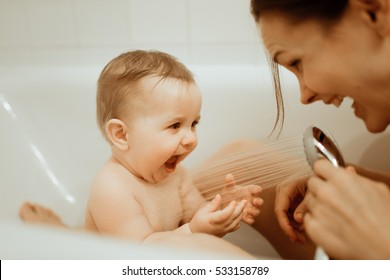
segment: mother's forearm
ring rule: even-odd
[[[375,181],[379,181],[385,183],[389,188],[390,190],[390,173],[376,171],[353,164],[349,164],[349,165],[354,167],[356,170],[358,174],[371,179]]]

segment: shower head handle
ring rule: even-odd
[[[335,140],[331,134],[327,131],[319,128],[315,126],[310,126],[305,131],[303,139],[305,152],[307,160],[312,168],[315,161],[321,158],[325,158],[329,160],[335,167],[345,167],[345,163],[343,157],[337,144]],[[317,247],[315,254],[315,259],[327,260],[329,257],[325,251],[321,247]]]

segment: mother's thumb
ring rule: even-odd
[[[308,210],[304,202],[303,200],[303,202],[299,204],[297,208],[295,209],[294,214],[294,219],[299,223],[303,223],[303,218],[305,214]]]

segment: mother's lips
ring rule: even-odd
[[[332,98],[327,100],[323,100],[324,103],[328,105],[331,104],[332,104],[336,107],[338,107],[342,104],[344,97],[340,96],[336,96]]]
[[[362,114],[362,110],[359,109],[356,102],[355,100],[350,107],[354,109],[354,113],[356,117],[363,119],[364,119],[363,115]]]
[[[335,97],[332,101],[332,104],[337,107],[339,107],[342,103],[344,99],[344,97],[340,96]]]

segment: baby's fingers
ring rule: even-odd
[[[231,232],[236,230],[240,227],[240,223],[241,223],[243,217],[244,211],[243,211],[246,205],[247,205],[247,201],[243,200],[237,205],[233,213],[230,218],[226,221],[225,231],[227,232]]]
[[[243,222],[250,225],[254,223],[255,222],[255,218],[260,215],[260,211],[258,208],[252,207],[246,207],[243,212],[243,216],[242,218]]]
[[[244,214],[246,215],[250,215],[254,217],[258,216],[260,214],[260,210],[259,209],[255,207],[249,206],[250,207],[246,207],[244,210]]]
[[[250,225],[252,225],[255,221],[255,219],[250,215],[248,215],[244,214],[242,218],[242,221],[247,224]]]
[[[252,203],[253,207],[257,208],[261,208],[263,206],[264,202],[264,200],[258,197],[256,197],[252,199]]]
[[[262,187],[255,185],[250,185],[248,188],[250,193],[255,196],[259,196],[260,195],[262,191]]]
[[[227,174],[225,178],[226,189],[227,188],[233,188],[235,185],[235,180],[233,175],[231,174]]]
[[[235,180],[232,174],[227,174],[225,178],[225,185],[223,188],[222,192],[222,196],[227,197],[228,200],[232,201],[235,199],[233,199],[237,194],[237,190],[235,186]]]
[[[214,199],[210,202],[209,202],[207,206],[206,205],[207,212],[214,212],[218,210],[221,204],[222,199],[221,196],[222,195],[217,194]]]
[[[227,174],[225,178],[225,185],[222,190],[222,192],[223,196],[230,195],[230,196],[235,194],[236,193],[235,188],[235,180],[232,174]]]
[[[241,211],[240,215],[233,220],[225,227],[225,231],[226,233],[228,232],[232,232],[237,230],[240,226],[242,218],[242,214],[243,214]]]
[[[223,223],[227,221],[231,221],[232,220],[240,214],[245,206],[242,201],[238,206],[236,201],[232,201],[227,207],[222,210],[217,211],[213,213],[211,217],[210,222],[214,224],[219,224]]]
[[[229,205],[222,210],[214,211],[216,212],[212,213],[210,220],[211,223],[215,224],[219,224],[225,222],[234,212],[237,205],[237,201],[233,201],[229,203]]]
[[[242,200],[237,206],[234,211],[232,215],[232,219],[237,219],[235,218],[240,217],[243,212],[244,208],[247,206],[247,202],[246,200]]]

